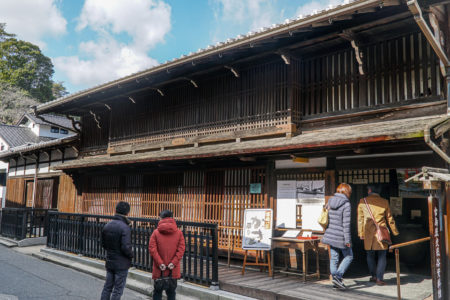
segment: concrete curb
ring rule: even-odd
[[[4,237],[0,237],[0,244],[10,248],[13,247],[25,247],[39,245],[46,245],[47,241],[47,237],[28,238],[21,240],[16,240]]]
[[[18,242],[14,240],[8,238],[2,237],[0,237],[0,244],[9,248],[16,247],[18,246]]]
[[[28,238],[18,241],[18,247],[25,247],[39,245],[46,245],[47,243],[47,237],[37,237],[35,238]]]
[[[84,273],[103,279],[106,277],[106,273],[104,265],[104,261],[95,259],[88,258],[83,256],[48,248],[42,248],[39,253],[34,253],[31,255],[40,259],[71,268]],[[177,293],[187,296],[195,297],[199,299],[224,300],[249,300],[255,298],[251,298],[221,290],[215,290],[189,283],[181,281],[178,282]],[[151,278],[151,273],[146,272],[131,268],[128,277],[126,286],[131,289],[150,296],[153,289],[153,282]]]

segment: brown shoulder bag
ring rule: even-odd
[[[391,245],[392,243],[389,229],[385,226],[380,226],[376,221],[368,204],[366,200],[366,198],[364,198],[365,206],[366,204],[367,209],[369,212],[373,221],[375,224],[377,229],[376,232],[376,236],[378,241],[384,243],[388,245]]]

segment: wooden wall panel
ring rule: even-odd
[[[423,35],[418,32],[393,39],[361,46],[363,57],[365,75],[360,75],[354,54],[354,50],[350,47],[347,49],[321,56],[308,58],[293,69],[304,76],[297,75],[294,84],[299,85],[300,92],[295,94],[296,98],[293,103],[300,102],[303,116],[311,117],[335,112],[346,111],[386,104],[398,104],[417,99],[434,99],[441,95],[441,83],[443,79],[439,71],[439,61]],[[325,61],[327,66],[321,66]]]
[[[76,207],[76,190],[75,186],[71,177],[65,174],[64,174],[59,177],[58,196],[58,211],[70,213],[77,212]]]
[[[25,179],[23,178],[14,178],[12,179],[8,179],[7,182],[6,199],[5,206],[8,207],[25,207]]]
[[[266,168],[233,168],[231,169],[216,169],[204,171],[192,171],[152,174],[107,175],[91,177],[87,177],[82,199],[82,213],[113,215],[115,207],[118,201],[127,201],[131,207],[130,216],[139,217],[158,218],[160,211],[167,209],[172,210],[177,220],[212,223],[217,223],[219,227],[219,247],[225,249],[241,250],[242,226],[245,208],[265,208],[269,207],[266,189]],[[252,183],[261,184],[261,193],[250,194],[250,187]]]

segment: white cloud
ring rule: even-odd
[[[270,25],[280,19],[280,13],[277,9],[273,0],[214,0],[218,5],[216,9],[216,17],[221,24],[218,26],[224,26],[223,22],[236,25],[243,25],[249,28],[247,30],[255,30]]]
[[[314,11],[319,11],[325,9],[329,7],[334,7],[343,3],[343,1],[341,0],[317,0],[315,1],[311,1],[302,5],[303,6],[299,6],[297,10],[296,15],[306,15],[316,12]]]
[[[110,36],[105,36],[99,41],[90,41],[79,44],[80,53],[90,58],[88,59],[81,59],[77,56],[63,57],[58,57],[52,60],[56,68],[66,74],[72,84],[79,85],[93,85],[128,75],[142,69],[156,65],[157,61],[147,56],[145,52],[136,50],[124,44],[119,43]]]
[[[34,43],[41,47],[45,47],[44,36],[58,36],[66,33],[66,29],[67,21],[62,15],[56,4],[57,0],[0,0],[0,22],[6,23],[6,30],[7,32],[16,34],[18,38]]]
[[[55,58],[53,61],[57,69],[65,73],[72,83],[79,85],[93,85],[130,74],[155,65],[157,61],[147,56],[147,52],[159,43],[164,42],[164,38],[171,28],[171,7],[163,1],[159,0],[86,0],[77,24],[77,31],[89,29],[97,33],[99,37],[96,41],[92,40],[79,44],[79,50],[83,57],[75,56]],[[118,41],[117,35],[126,35],[132,40],[127,44]]]

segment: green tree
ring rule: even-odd
[[[9,124],[15,124],[22,115],[29,110],[31,106],[39,104],[36,100],[27,95],[27,93],[19,88],[3,82],[0,82],[0,123]]]
[[[14,37],[16,35],[8,33],[5,30],[5,28],[6,24],[4,23],[0,23],[0,42],[4,40],[6,38]]]
[[[59,99],[57,98],[63,97],[69,94],[69,93],[63,85],[63,82],[53,82],[52,89],[52,94],[54,99]]]
[[[53,83],[51,78],[54,72],[51,60],[40,52],[39,47],[33,44],[13,38],[7,38],[2,42],[0,42],[0,81],[2,81],[21,88],[26,91],[40,102],[45,102],[53,99],[52,92]]]

